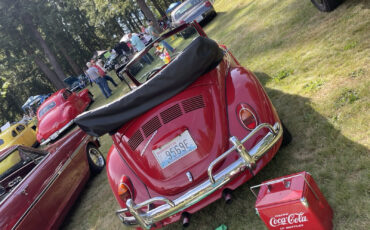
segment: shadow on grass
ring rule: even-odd
[[[369,174],[368,167],[370,163],[368,158],[369,152],[367,148],[348,139],[332,126],[326,118],[316,112],[310,105],[310,99],[299,96],[286,94],[280,91],[267,88],[266,91],[293,137],[292,143],[279,151],[272,161],[251,180],[233,192],[234,202],[229,206],[221,199],[193,215],[188,229],[204,230],[213,229],[222,224],[228,225],[228,229],[265,229],[264,224],[255,213],[254,206],[255,198],[248,188],[266,180],[302,171],[310,172],[333,209],[334,213],[334,229],[366,229],[369,223],[367,216],[369,212]],[[271,79],[269,75],[259,72],[254,72],[264,86]],[[166,227],[165,229],[182,229],[181,223],[179,222]]]

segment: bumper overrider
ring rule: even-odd
[[[237,175],[249,168],[252,169],[256,163],[264,154],[268,152],[271,147],[280,140],[283,133],[281,123],[277,122],[273,126],[265,123],[259,125],[250,133],[240,141],[234,136],[229,139],[233,146],[209,164],[208,173],[209,179],[205,181],[181,196],[174,200],[170,200],[164,197],[155,197],[147,200],[139,204],[135,204],[132,199],[128,199],[126,203],[126,208],[116,211],[116,213],[119,218],[125,225],[133,227],[141,227],[145,229],[150,229],[153,224],[182,211],[187,208],[195,204],[208,196],[232,180]],[[234,151],[237,151],[240,157],[224,169],[216,174],[213,174],[213,168],[226,157]],[[253,136],[259,131],[266,128],[270,131],[252,148],[248,152],[242,144]],[[140,209],[155,202],[163,202],[164,204],[157,207],[146,212],[145,212]],[[125,216],[126,212],[130,212],[132,216]]]

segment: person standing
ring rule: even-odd
[[[157,55],[163,60],[165,64],[168,64],[170,62],[171,58],[169,54],[166,49],[167,48],[164,48],[162,44],[160,44],[157,42],[156,41],[153,45],[154,48],[155,46],[155,55]]]
[[[93,87],[93,82],[91,78],[88,76],[87,71],[87,67],[83,67],[83,70],[84,74],[88,79],[91,87],[92,85]]]
[[[104,78],[107,82],[109,81],[116,87],[118,86],[114,80],[113,79],[113,78],[106,74],[106,72],[104,68],[99,65],[92,59],[93,60],[90,60],[91,63],[93,67],[97,68],[100,76]]]
[[[106,81],[103,77],[100,77],[99,72],[97,68],[92,66],[91,62],[87,62],[86,65],[88,68],[86,72],[89,78],[99,86],[103,94],[106,98],[109,98],[111,96],[112,92],[108,85]]]
[[[152,21],[149,21],[149,25],[147,29],[146,30],[149,35],[151,35],[153,40],[155,40],[160,37],[160,33],[154,28],[153,23]],[[169,51],[172,53],[176,50],[169,44],[164,40],[163,39],[160,43]]]
[[[136,49],[139,52],[145,48],[145,46],[144,44],[136,34],[129,33],[128,36],[129,40],[130,38],[131,43]],[[142,58],[147,64],[151,64],[151,58],[146,54],[145,53],[142,57]]]

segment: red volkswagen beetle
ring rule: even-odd
[[[108,179],[114,195],[122,209],[117,211],[118,217],[125,225],[147,229],[158,228],[176,221],[183,217],[184,226],[188,224],[188,215],[197,211],[223,196],[226,200],[230,199],[230,192],[256,175],[275,155],[283,142],[288,143],[291,137],[282,124],[272,104],[258,80],[252,72],[242,67],[227,48],[208,38],[198,24],[183,25],[165,34],[148,46],[124,69],[125,77],[138,87],[133,91],[107,106],[81,114],[76,119],[76,123],[89,134],[99,136],[107,132],[111,134],[114,144],[110,149],[107,158],[107,169]],[[171,54],[171,60],[167,65],[158,56],[154,60],[152,66],[146,66],[134,76],[128,68],[147,52],[155,54],[152,49],[159,45],[163,38],[180,52]],[[193,39],[186,39],[175,35],[189,26],[193,26],[199,35],[193,35]],[[142,71],[151,69],[146,74]]]
[[[40,229],[56,229],[60,224],[85,184],[89,178],[90,172],[94,173],[98,173],[104,168],[105,160],[98,148],[99,146],[97,139],[87,135],[79,129],[77,129],[43,150],[20,146],[14,146],[5,150],[0,153],[0,229],[4,230],[11,229],[39,230]]]
[[[52,140],[56,139],[61,133],[73,124],[73,120],[76,116],[84,111],[93,100],[93,96],[87,88],[77,93],[71,91],[67,89],[61,89],[55,93],[50,96],[38,109],[37,114],[38,123],[37,136],[37,141],[42,144],[46,144]]]

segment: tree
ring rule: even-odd
[[[165,17],[166,17],[166,13],[165,12],[160,5],[158,1],[159,0],[152,0],[150,1],[154,4],[153,5],[158,11],[162,18]]]
[[[42,91],[49,92],[65,86],[63,81],[66,75],[72,74],[76,75],[81,73],[81,68],[91,57],[96,50],[109,49],[122,37],[124,31],[138,31],[140,26],[145,24],[145,18],[153,21],[156,28],[160,30],[156,18],[151,9],[163,16],[164,9],[170,0],[156,0],[148,1],[149,7],[144,0],[112,0],[108,1],[96,0],[34,0],[30,1],[14,0],[0,0],[0,101],[2,105],[0,112],[0,120],[14,118],[21,113],[20,106],[28,97]]]
[[[156,18],[145,2],[145,0],[136,0],[139,6],[146,18],[152,21],[153,23],[154,28],[159,31],[162,31],[158,23]]]
[[[51,50],[46,43],[41,34],[37,29],[33,23],[33,18],[30,14],[26,12],[23,16],[23,22],[27,27],[30,31],[33,37],[36,41],[42,48],[45,54],[49,60],[51,65],[52,65],[59,79],[62,81],[66,78],[64,73],[62,69],[57,61],[55,56]]]

